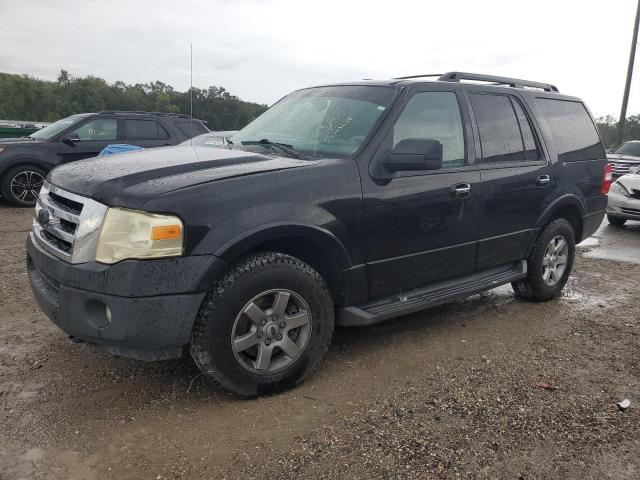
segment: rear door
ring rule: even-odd
[[[118,142],[121,125],[117,118],[103,117],[91,119],[73,130],[62,135],[59,141],[58,151],[61,158],[61,162],[65,163],[91,157],[97,156],[103,148],[110,144]]]
[[[481,194],[479,187],[479,173],[473,163],[472,139],[468,123],[468,114],[462,95],[454,86],[436,84],[432,86],[416,87],[417,91],[408,93],[391,126],[373,157],[368,174],[362,178],[366,235],[366,259],[369,282],[369,294],[371,298],[425,285],[473,272],[475,262],[477,226]],[[436,139],[443,145],[443,165],[441,169],[429,171],[397,172],[387,176],[380,166],[382,161],[397,144],[404,139]]]
[[[166,129],[157,120],[151,119],[145,119],[131,118],[123,120],[124,128],[124,136],[123,143],[133,144],[145,148],[151,148],[171,145],[175,143],[171,141],[170,136]]]
[[[477,162],[480,173],[484,199],[480,208],[479,239],[476,269],[481,270],[524,258],[529,243],[535,233],[536,222],[544,210],[554,200],[556,181],[553,177],[551,165],[541,147],[540,138],[529,110],[519,98],[509,93],[478,92],[470,91],[467,96],[474,116],[476,127],[475,131],[476,149],[479,153]]]

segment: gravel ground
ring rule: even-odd
[[[146,363],[115,357],[72,343],[39,312],[30,291],[24,266],[24,244],[33,212],[0,205],[2,249],[0,296],[0,479],[157,479],[269,479],[335,478],[340,479],[484,478],[527,479],[539,478],[604,479],[640,478],[640,224],[630,223],[621,230],[605,226],[582,247],[563,298],[542,305],[518,301],[507,286],[471,298],[367,328],[338,329],[326,362],[302,387],[273,397],[244,401],[206,383],[189,360]],[[630,398],[632,407],[622,413],[615,403]]]

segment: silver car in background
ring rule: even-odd
[[[640,168],[633,173],[622,176],[615,182],[611,186],[608,196],[608,203],[606,211],[608,220],[612,225],[622,226],[628,220],[640,220]]]
[[[635,169],[640,167],[640,141],[636,140],[632,140],[624,143],[613,149],[607,154],[608,161],[612,166],[612,170],[613,178],[615,179],[629,173],[632,173]]]
[[[214,147],[220,147],[228,145],[227,139],[234,135],[239,131],[213,131],[208,133],[202,134],[187,140],[181,143],[181,145],[205,146]]]

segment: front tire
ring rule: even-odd
[[[46,172],[41,168],[29,165],[19,165],[19,166],[9,169],[2,178],[0,184],[0,188],[3,196],[6,200],[15,205],[21,207],[30,207],[34,206],[37,200],[40,189],[42,186],[46,177]]]
[[[527,277],[512,283],[513,288],[517,296],[532,301],[546,301],[560,296],[570,274],[575,256],[575,237],[573,228],[570,222],[563,218],[558,218],[549,223],[538,236],[533,249],[527,260]]]
[[[608,222],[612,225],[615,226],[622,226],[626,223],[627,219],[610,215],[607,215]]]
[[[203,373],[227,389],[243,397],[252,397],[274,393],[288,389],[300,383],[317,365],[328,350],[334,327],[334,307],[326,284],[318,273],[302,261],[286,254],[268,252],[251,255],[237,262],[214,286],[205,298],[195,322],[191,343],[191,356]]]

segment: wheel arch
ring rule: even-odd
[[[316,270],[327,283],[335,304],[341,304],[344,297],[344,279],[342,271],[352,266],[351,260],[347,250],[341,241],[332,233],[322,227],[300,224],[273,224],[255,229],[231,240],[217,250],[214,254],[228,264],[232,263],[239,258],[248,254],[260,251],[273,251],[288,254],[301,260]]]
[[[539,217],[536,226],[537,231],[539,231],[552,221],[558,218],[565,218],[572,226],[574,231],[576,244],[581,241],[584,226],[583,222],[583,218],[585,211],[584,205],[580,199],[574,195],[564,195],[548,206]],[[532,250],[535,237],[529,247],[528,254]]]

